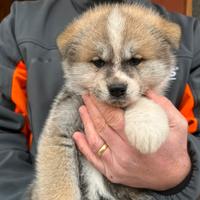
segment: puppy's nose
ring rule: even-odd
[[[116,97],[121,97],[125,95],[127,89],[127,85],[126,84],[122,84],[121,83],[117,84],[112,84],[108,86],[109,91],[111,96]]]

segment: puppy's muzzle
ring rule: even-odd
[[[127,85],[126,84],[118,83],[116,84],[112,84],[108,86],[108,89],[111,96],[116,98],[117,97],[121,97],[125,96],[127,88]]]

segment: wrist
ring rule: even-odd
[[[189,154],[191,161],[192,165],[190,173],[188,175],[182,183],[171,189],[164,191],[149,191],[152,196],[156,199],[172,199],[170,198],[179,199],[183,200],[181,199],[187,200],[185,199],[195,200],[199,199],[200,195],[199,189],[200,187],[200,152],[199,150],[200,142],[199,138],[195,137],[192,135],[188,135],[188,146]]]
[[[192,166],[192,165],[190,157],[188,153],[186,153],[186,155],[180,159],[180,161],[178,167],[176,168],[176,172],[174,176],[175,177],[175,181],[171,188],[176,186],[183,182],[190,173],[192,169],[191,170]]]
[[[162,182],[165,184],[161,185],[161,184],[153,189],[159,191],[164,191],[169,190],[176,187],[186,180],[189,175],[191,171],[192,166],[190,158],[188,153],[187,153],[184,155],[179,157],[168,169],[168,173],[163,174],[163,181],[159,181],[162,183]]]

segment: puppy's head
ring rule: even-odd
[[[69,25],[63,33],[57,39],[58,46],[63,58],[63,67],[66,80],[66,85],[68,89],[80,94],[87,92],[91,93],[102,101],[115,106],[124,107],[136,101],[149,89],[153,89],[160,93],[164,91],[168,85],[170,73],[175,64],[174,50],[178,48],[181,35],[180,27],[176,24],[168,21],[162,18],[152,10],[136,5],[103,5],[89,11]]]

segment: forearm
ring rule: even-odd
[[[0,188],[0,199],[9,200],[23,200],[26,190],[27,187],[31,181],[33,176],[33,165],[31,156],[29,152],[27,151],[26,142],[24,135],[19,133],[4,133],[0,132]]]

